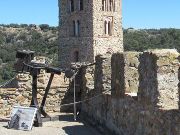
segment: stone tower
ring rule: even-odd
[[[123,40],[122,21],[121,0],[59,0],[59,59],[61,67],[68,67],[71,62],[94,62],[95,55],[108,53],[123,52]]]

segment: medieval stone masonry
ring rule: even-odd
[[[123,52],[123,42],[122,21],[121,0],[59,0],[59,9],[60,7],[59,14],[59,27],[60,25],[59,32],[59,59],[61,67],[68,67],[71,62],[94,62],[96,55],[109,53],[111,54],[117,52]]]
[[[126,52],[102,55],[99,55],[95,57],[96,64],[79,70],[79,74],[77,75],[76,88],[77,101],[86,101],[81,104],[76,105],[78,109],[81,108],[81,116],[85,116],[88,121],[93,123],[95,127],[106,128],[114,135],[172,135],[180,135],[180,118],[179,103],[180,99],[179,95],[180,85],[180,54],[175,50],[168,49],[162,50],[151,50],[144,52]],[[13,81],[16,86],[12,86],[9,88],[0,88],[0,115],[9,115],[14,105],[18,105],[29,106],[31,99],[31,77],[27,74],[18,74]],[[47,98],[46,107],[46,112],[60,112],[58,111],[72,112],[73,106],[61,107],[61,105],[71,103],[73,102],[73,85],[68,81],[64,82],[64,76],[63,74],[54,78],[52,86]],[[38,101],[41,101],[49,76],[43,72],[38,77]]]
[[[92,97],[98,97],[91,100],[87,100],[82,105],[82,111],[86,119],[97,127],[102,130],[102,127],[106,127],[111,133],[107,134],[120,135],[180,135],[180,116],[179,105],[180,73],[179,53],[175,50],[150,50],[142,53],[130,52],[113,54],[113,56],[96,56],[96,66],[86,68],[82,77],[83,85],[82,100],[88,99]]]
[[[83,101],[78,103],[76,108],[81,110],[81,116],[101,130],[108,130],[107,135],[180,135],[180,53],[173,49],[148,50],[143,52],[123,52],[123,40],[121,18],[121,0],[59,0],[60,13],[59,46],[59,56],[60,66],[64,68],[70,66],[72,62],[95,62],[95,63],[79,68],[76,78],[75,84],[76,92],[76,101]],[[14,80],[7,86],[10,88],[0,88],[0,115],[9,115],[12,108],[15,104],[29,106],[32,94],[31,93],[32,89],[31,84],[32,78],[27,74],[18,74]],[[74,85],[73,80],[66,80],[63,74],[54,77],[50,92],[47,98],[46,107],[47,112],[72,112],[73,106],[62,106],[65,104],[73,103],[73,91]],[[42,71],[38,78],[38,101],[41,101],[49,76],[50,75]]]
[[[106,127],[114,135],[170,135],[168,134],[179,135],[180,131],[180,122],[179,100],[180,80],[180,55],[176,50],[164,49],[162,50],[151,50],[144,52],[130,52],[114,53],[111,57],[111,54],[101,55],[96,56],[96,64],[85,68],[80,69],[79,73],[77,76],[76,89],[77,101],[86,101],[80,104],[76,106],[81,109],[81,116],[85,116],[86,119],[93,123],[95,127]],[[29,106],[31,99],[31,80],[29,74],[18,74],[14,81],[17,86],[9,88],[0,88],[0,115],[9,115],[12,108],[15,104]],[[60,107],[61,105],[73,102],[73,87],[68,81],[64,84],[64,75],[56,76],[51,87],[50,93],[48,95],[46,105],[46,110],[49,112],[60,112],[58,111],[72,112],[73,106],[68,106],[65,108]],[[47,86],[48,75],[43,72],[38,77],[38,102],[42,98],[46,84]]]

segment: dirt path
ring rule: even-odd
[[[58,121],[45,122],[43,123],[43,127],[33,127],[32,131],[24,131],[9,129],[7,129],[7,122],[0,122],[0,135],[101,135],[100,133],[95,130],[95,129],[88,125],[81,122],[75,122],[72,120],[72,116],[68,117],[65,116],[63,119],[63,117]]]

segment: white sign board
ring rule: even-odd
[[[12,128],[20,130],[31,130],[33,125],[34,119],[36,114],[37,108],[30,107],[26,107],[17,106],[13,107],[11,114],[11,119],[8,124],[8,127],[11,128]]]

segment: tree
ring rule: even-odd
[[[50,28],[48,24],[42,24],[38,26],[42,29],[40,30],[49,30],[49,28]]]

